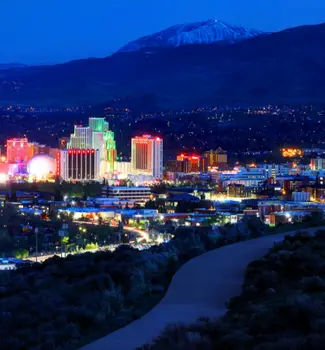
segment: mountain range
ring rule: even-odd
[[[27,66],[28,65],[17,63],[9,63],[1,64],[0,62],[0,70],[5,70],[13,68],[22,68]]]
[[[150,109],[157,108],[183,108],[206,105],[237,105],[324,103],[325,92],[325,24],[298,27],[275,33],[258,35],[252,38],[229,43],[189,44],[173,47],[154,47],[132,51],[124,49],[106,58],[80,60],[52,66],[38,66],[0,70],[0,103],[12,103],[46,105],[61,105],[100,104],[114,100],[129,101],[139,101],[140,106]]]
[[[129,43],[118,51],[121,52],[129,52],[142,50],[144,49],[157,48],[177,47],[186,45],[201,44],[210,44],[218,42],[231,43],[250,38],[263,34],[263,32],[253,29],[248,29],[241,27],[231,25],[216,19],[211,19],[206,21],[180,25],[176,25],[155,34],[143,37],[135,41]]]

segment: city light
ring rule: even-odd
[[[3,31],[0,69],[0,118],[1,122],[0,163],[0,350],[47,349],[203,349],[321,349],[325,339],[325,139],[324,70],[325,0],[292,5],[273,1],[240,5],[225,1],[217,10],[217,1],[173,1],[166,7],[167,1],[95,1],[85,4],[54,1],[6,1],[1,2]],[[178,21],[165,29],[164,22]]]
[[[292,147],[294,148],[285,148],[281,149],[282,155],[285,158],[289,158],[302,157],[304,153],[302,149],[296,148]]]
[[[8,180],[8,175],[4,173],[0,173],[0,184],[5,184]]]
[[[38,155],[34,157],[28,162],[27,169],[28,173],[31,177],[35,177],[37,180],[41,180],[46,178],[51,175],[55,174],[56,170],[56,163],[55,159],[49,156],[45,155]]]

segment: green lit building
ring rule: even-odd
[[[74,133],[70,136],[70,140],[67,146],[68,148],[83,149],[94,149],[99,150],[100,158],[100,173],[101,177],[105,177],[114,171],[114,163],[116,160],[116,144],[114,135],[114,131],[109,130],[109,124],[105,120],[105,118],[89,118],[89,126],[85,127],[76,125],[74,129]]]

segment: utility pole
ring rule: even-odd
[[[61,239],[61,258],[63,258],[63,246],[64,248],[64,253],[66,257],[66,243],[65,245],[62,241],[63,237],[65,237],[67,235],[68,231],[68,224],[64,223],[62,226],[62,227],[58,232],[58,234]]]

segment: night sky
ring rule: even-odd
[[[127,42],[163,29],[171,25],[216,18],[235,25],[241,25],[267,31],[274,31],[303,24],[312,24],[325,22],[325,0],[319,0],[144,0],[0,0],[0,63],[18,62],[27,64],[52,63],[87,57],[103,57],[109,55]]]

